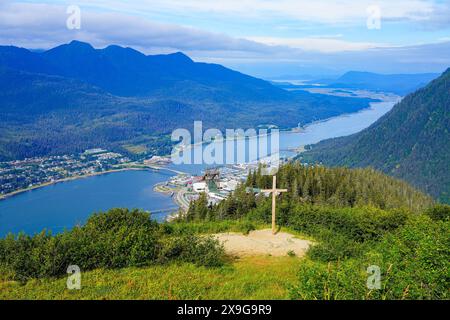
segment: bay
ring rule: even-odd
[[[0,201],[0,238],[10,232],[15,233],[22,231],[28,234],[40,232],[43,228],[58,232],[84,222],[92,213],[116,207],[131,208],[138,208],[157,213],[151,214],[155,219],[161,221],[171,212],[175,211],[176,205],[170,196],[153,191],[153,187],[157,183],[168,180],[173,174],[167,171],[124,171],[63,182],[19,194]],[[326,139],[349,135],[360,131],[368,127],[378,119],[392,109],[395,103],[399,101],[399,96],[387,96],[364,92],[357,95],[381,98],[382,102],[371,103],[371,107],[356,113],[343,115],[311,124],[296,131],[288,131],[280,132],[280,151],[283,156],[291,156],[295,154],[294,149]],[[205,164],[194,165],[184,164],[178,165],[170,164],[170,168],[192,174],[199,174],[209,166]],[[194,148],[205,148],[203,144]]]

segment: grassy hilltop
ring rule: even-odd
[[[250,174],[245,185],[241,186],[230,198],[216,206],[208,206],[203,197],[193,203],[186,216],[174,222],[160,224],[150,220],[148,214],[136,210],[116,209],[92,216],[86,224],[57,235],[52,235],[44,232],[33,237],[23,235],[15,236],[11,235],[0,241],[0,299],[287,299],[448,299],[449,278],[448,274],[450,247],[448,235],[450,230],[450,206],[435,205],[430,198],[404,183],[372,170],[328,169],[320,167],[308,168],[295,163],[282,167],[278,174],[280,187],[286,187],[291,191],[280,196],[277,222],[282,231],[311,240],[314,244],[302,259],[288,252],[282,257],[264,255],[245,257],[233,257],[210,235],[228,231],[247,233],[256,229],[267,228],[270,221],[270,198],[246,193],[245,186],[264,187],[271,182],[269,178],[257,172]],[[78,264],[82,271],[82,290],[66,290],[66,267],[71,264]],[[372,265],[379,266],[381,273],[381,288],[377,290],[367,288],[367,268]]]

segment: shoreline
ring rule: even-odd
[[[172,169],[158,166],[149,166],[142,165],[142,167],[128,167],[100,172],[92,173],[84,175],[69,177],[45,183],[28,188],[17,190],[7,194],[0,195],[0,201],[7,199],[26,192],[53,185],[60,183],[97,176],[118,172],[137,170],[137,171],[164,170],[168,170],[176,174],[186,174]],[[374,108],[374,104],[389,102],[403,98],[399,96],[395,96],[396,99],[389,100],[389,99],[377,101],[378,102],[370,102],[368,107],[362,109],[356,112],[345,113],[327,118],[313,121],[300,127],[278,129],[280,133],[283,132],[288,134],[292,134],[306,131],[308,127],[321,123],[322,123],[341,117],[366,111]],[[204,141],[187,146],[186,150],[178,145],[174,147],[176,151],[174,152],[185,151],[197,146],[216,142],[214,140],[206,142]],[[227,137],[220,139],[223,142],[236,139],[246,139],[246,137],[237,136],[232,138]],[[175,203],[181,208],[183,206],[175,200],[179,192],[174,192],[173,198]],[[263,136],[269,136],[271,133],[266,133],[261,135],[257,135],[258,137]],[[153,190],[159,193],[167,194],[167,192],[163,192],[160,190]],[[174,153],[165,156],[170,158]],[[299,148],[303,148],[306,146],[299,146]]]
[[[305,124],[299,127],[299,126],[288,128],[275,128],[281,133],[285,133],[289,134],[294,133],[304,132],[308,127],[333,120],[340,117],[350,116],[351,115],[361,113],[369,110],[373,110],[377,104],[384,103],[393,102],[394,105],[403,99],[403,97],[396,95],[391,96],[385,96],[384,95],[385,99],[378,98],[374,98],[369,96],[361,96],[356,98],[364,98],[362,97],[373,99],[379,101],[375,101],[369,102],[368,106],[359,110],[355,112],[346,112],[327,118],[315,120]],[[197,146],[204,145],[220,141],[223,142],[247,139],[249,136],[238,136],[228,137],[226,136],[221,139],[214,139],[210,141],[203,141],[194,143],[187,146],[187,149],[180,144],[174,146],[175,153],[181,151],[191,150]],[[266,133],[264,134],[258,134],[255,136],[249,138],[259,137],[267,137],[271,135],[271,133]],[[392,99],[386,99],[386,97],[390,97]],[[167,156],[173,156],[173,153]]]
[[[0,201],[19,195],[19,194],[45,187],[71,181],[93,177],[112,173],[128,171],[142,171],[159,170],[160,168],[154,168],[150,167],[146,168],[136,168],[130,167],[128,168],[124,168],[92,173],[84,175],[69,177],[45,183],[28,188],[24,189],[17,190],[7,194],[0,195]]]

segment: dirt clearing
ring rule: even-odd
[[[299,257],[303,256],[312,243],[310,241],[297,238],[293,235],[285,232],[280,232],[273,236],[271,229],[266,229],[262,230],[251,231],[247,236],[239,233],[223,233],[214,235],[224,246],[227,253],[239,256],[269,255],[276,256],[286,256],[289,252],[292,253]]]

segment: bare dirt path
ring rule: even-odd
[[[304,255],[312,243],[311,241],[297,238],[293,235],[285,232],[280,232],[275,235],[273,235],[270,229],[251,231],[247,236],[239,233],[223,233],[214,235],[224,246],[227,253],[239,256],[271,255],[274,256],[286,256],[289,252],[293,252],[296,256],[300,257]]]

